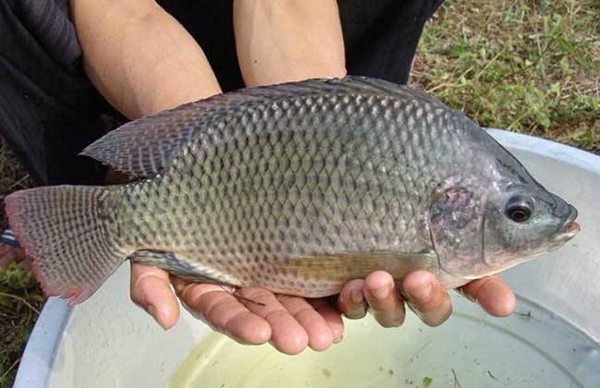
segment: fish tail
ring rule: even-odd
[[[100,286],[122,263],[126,258],[126,253],[118,247],[116,223],[112,221],[108,210],[113,207],[117,199],[117,192],[109,188],[96,186],[65,186],[35,188],[16,192],[5,198],[6,212],[10,225],[31,263],[35,275],[47,295],[57,295],[69,300],[71,306],[83,301],[93,294]]]

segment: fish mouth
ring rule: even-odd
[[[560,232],[555,236],[554,240],[557,242],[565,242],[573,238],[580,230],[580,225],[574,220],[577,218],[578,214],[577,210],[571,205],[569,205],[569,214],[564,223],[564,225]]]

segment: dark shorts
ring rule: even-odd
[[[80,183],[101,183],[104,169],[96,163],[77,155],[85,146],[127,120],[106,103],[89,82],[81,69],[81,53],[72,24],[67,19],[67,0],[0,0],[0,133],[14,148],[25,164],[34,181],[39,184]],[[377,77],[400,83],[407,83],[412,60],[425,22],[441,4],[442,0],[340,0],[339,5],[346,50],[346,63],[349,74]],[[202,47],[224,91],[228,91],[244,87],[237,63],[232,22],[232,1],[158,0],[160,4],[184,25]]]

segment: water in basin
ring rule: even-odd
[[[600,346],[584,333],[554,314],[522,298],[518,298],[517,312],[508,318],[492,318],[462,297],[454,295],[455,313],[443,326],[431,328],[424,325],[410,312],[403,327],[396,329],[381,329],[371,317],[357,321],[348,321],[344,341],[321,353],[308,350],[297,356],[282,355],[268,345],[252,347],[238,344],[218,333],[207,334],[177,369],[168,388],[249,388],[394,387],[478,387],[526,387],[585,388],[600,387]]]

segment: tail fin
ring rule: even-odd
[[[30,189],[16,192],[5,198],[6,210],[10,226],[15,233],[19,242],[24,248],[27,255],[32,261],[32,268],[38,280],[47,294],[69,298],[71,306],[81,302],[93,294],[97,289],[122,263],[126,257],[126,253],[120,250],[117,244],[117,234],[105,211],[113,205],[115,192],[103,187],[73,186],[57,186]]]

